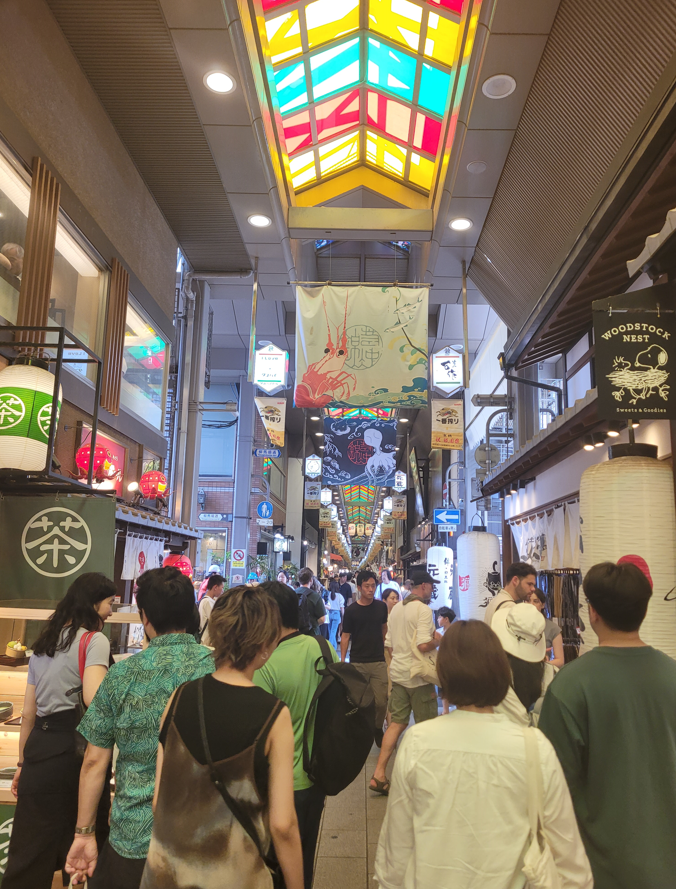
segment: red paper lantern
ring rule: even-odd
[[[166,556],[163,562],[163,567],[176,567],[185,575],[192,578],[193,569],[189,558],[183,554],[179,554],[173,553]]]
[[[153,470],[144,473],[139,482],[139,487],[144,498],[147,499],[155,499],[159,497],[164,497],[167,489],[168,483],[166,476],[159,471]]]
[[[113,461],[113,457],[108,448],[101,445],[96,445],[94,449],[93,462],[93,477],[99,481],[112,478],[117,474],[118,468]],[[89,444],[81,446],[76,453],[76,464],[84,477],[88,474],[91,449]]]

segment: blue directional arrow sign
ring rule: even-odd
[[[273,507],[271,502],[264,500],[258,503],[257,509],[258,517],[265,519],[271,518],[273,514]]]
[[[277,458],[281,457],[281,450],[277,448],[256,448],[254,451],[254,456],[258,457],[267,458]]]
[[[460,510],[456,509],[434,509],[434,524],[439,525],[452,524],[450,525],[460,526]]]

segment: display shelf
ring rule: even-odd
[[[53,613],[53,609],[45,609],[10,607],[0,607],[0,620],[4,619],[17,620],[39,620],[44,621],[49,619]],[[136,624],[141,623],[140,615],[136,612],[126,612],[118,611],[111,614],[105,623],[128,624]]]

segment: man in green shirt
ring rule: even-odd
[[[139,889],[151,836],[153,820],[152,806],[160,721],[169,698],[175,689],[183,683],[213,672],[215,665],[211,651],[198,643],[185,629],[193,622],[195,606],[194,591],[189,579],[174,567],[148,570],[139,578],[136,600],[149,644],[145,650],[112,666],[100,686],[78,729],[89,742],[81,773],[76,835],[68,856],[66,868],[69,873],[80,875],[78,882],[84,882],[83,873],[89,874],[89,889]],[[111,816],[109,837],[97,862],[97,847],[92,827],[114,745],[118,746],[119,754],[116,763],[116,789]]]
[[[313,696],[322,679],[314,667],[322,651],[315,636],[304,634],[299,631],[299,609],[296,593],[285,584],[273,581],[261,585],[277,600],[282,622],[282,634],[279,644],[265,665],[254,674],[254,683],[283,701],[288,707],[291,715],[294,733],[294,799],[301,837],[305,882],[305,889],[310,889],[312,883],[315,852],[325,795],[322,790],[311,782],[303,768],[303,735],[308,712]],[[311,751],[314,725],[309,733],[309,746]],[[333,648],[329,646],[333,660],[338,660]]]
[[[595,889],[672,889],[676,884],[676,844],[673,833],[676,817],[676,662],[665,654],[645,644],[638,635],[652,594],[651,582],[635,562],[647,568],[643,560],[634,556],[615,564],[608,562],[593,566],[584,579],[584,592],[588,600],[591,627],[599,639],[599,646],[563,668],[548,687],[538,725],[555,747],[568,783],[580,829],[593,872]]]

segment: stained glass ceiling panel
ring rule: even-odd
[[[366,165],[426,193],[431,189],[439,161],[452,82],[459,70],[461,0],[320,0],[287,2],[283,0],[262,0],[265,14],[265,34],[281,121],[281,128],[294,190],[304,189],[348,169]],[[471,39],[463,48],[463,64],[471,51]]]
[[[375,486],[351,485],[345,485],[343,489],[344,498],[346,503],[351,502],[370,502],[375,498]]]

